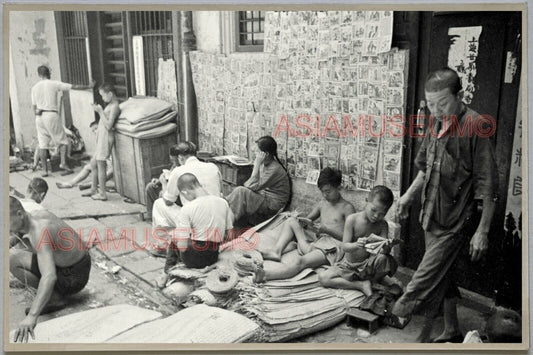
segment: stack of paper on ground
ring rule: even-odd
[[[123,332],[143,323],[152,321],[161,317],[162,313],[129,305],[115,305],[76,313],[53,319],[37,324],[34,330],[35,339],[30,338],[29,343],[101,343]],[[15,330],[10,332],[10,342],[13,342]]]
[[[252,337],[259,330],[259,325],[243,316],[236,313],[219,308],[202,305],[197,305],[178,312],[170,317],[141,325],[124,333],[110,339],[106,342],[115,343],[238,343],[243,342]]]
[[[264,333],[265,341],[274,342],[289,340],[327,328],[342,321],[346,316],[348,308],[359,306],[365,297],[360,291],[327,289],[319,286],[317,273],[310,269],[306,269],[294,278],[280,281],[270,281],[261,286],[249,285],[254,289],[255,295],[250,288],[247,295],[243,295],[243,308],[251,317],[260,320]]]

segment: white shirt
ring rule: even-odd
[[[70,90],[73,85],[57,81],[45,79],[40,81],[32,87],[31,91],[31,95],[32,105],[36,105],[37,109],[46,110],[53,110],[58,111],[58,105],[57,94],[59,91]]]
[[[46,210],[45,209],[44,207],[33,200],[31,199],[20,199],[21,204],[25,211],[31,214],[32,213],[36,211]]]
[[[226,230],[233,229],[233,214],[226,200],[217,196],[202,196],[191,201],[181,209],[176,222],[176,234],[180,239],[178,243],[186,244],[184,242],[189,235],[195,241],[208,241],[221,243],[224,239]]]
[[[221,196],[221,175],[217,166],[212,163],[207,163],[199,161],[197,157],[192,156],[187,159],[184,164],[173,169],[170,174],[165,192],[163,194],[163,198],[169,201],[175,202],[180,194],[177,185],[178,180],[181,175],[188,173],[195,175],[202,187],[211,195],[219,197]],[[190,203],[182,194],[181,201],[183,205]]]

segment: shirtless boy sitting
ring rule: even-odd
[[[372,288],[371,281],[382,281],[387,284],[395,283],[387,277],[393,276],[397,268],[396,260],[389,254],[394,241],[386,242],[377,254],[372,254],[367,251],[365,245],[370,242],[373,234],[388,239],[388,225],[384,218],[393,202],[393,194],[386,186],[376,186],[370,191],[366,205],[363,211],[348,216],[345,226],[342,246],[344,257],[327,270],[319,274],[319,281],[325,287],[360,290],[367,296],[372,295]]]
[[[25,249],[9,249],[9,262],[10,272],[22,282],[37,289],[36,296],[27,312],[27,316],[19,325],[14,337],[14,341],[27,342],[30,335],[34,338],[33,330],[37,322],[37,318],[41,314],[53,311],[65,305],[62,296],[76,293],[82,290],[88,282],[91,266],[91,259],[89,253],[83,246],[75,231],[64,222],[51,213],[31,215],[25,211],[19,200],[14,197],[10,196],[10,232],[17,235],[20,243],[24,243]]]
[[[298,248],[301,255],[296,261],[287,264],[283,263],[276,263],[266,264],[264,270],[259,270],[254,280],[259,281],[290,278],[307,267],[317,267],[324,264],[331,264],[343,257],[340,245],[342,239],[345,221],[348,216],[355,212],[353,205],[344,199],[340,193],[340,187],[342,180],[342,173],[338,170],[327,167],[321,171],[318,179],[317,186],[321,191],[324,198],[305,219],[291,218],[286,221],[280,237],[273,249],[262,252],[264,259],[277,261],[281,260],[281,254],[295,235],[298,243]],[[318,239],[314,241],[308,241],[304,228],[313,229]],[[322,222],[315,226],[310,222],[318,219]]]

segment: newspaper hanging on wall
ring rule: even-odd
[[[175,61],[172,59],[164,60],[163,58],[159,58],[158,65],[158,74],[157,97],[160,99],[164,100],[173,104],[173,109],[177,109],[178,102],[177,93],[176,66]]]
[[[265,46],[276,44],[276,51],[246,57],[231,55],[227,56],[196,51],[190,53],[192,73],[198,105],[200,149],[218,154],[235,154],[254,160],[254,143],[261,135],[272,135],[278,143],[278,155],[292,177],[304,179],[311,184],[316,184],[320,168],[331,167],[340,169],[343,176],[342,186],[349,190],[369,191],[376,184],[386,184],[399,197],[404,130],[406,84],[408,76],[408,51],[395,48],[376,55],[366,55],[354,43],[368,40],[367,24],[387,18],[392,21],[392,13],[367,11],[359,12],[330,11],[326,12],[295,11],[289,12],[269,12],[265,13]]]

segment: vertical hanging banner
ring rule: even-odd
[[[521,237],[521,231],[519,227],[519,221],[522,215],[522,134],[522,121],[520,105],[518,105],[519,108],[517,113],[513,143],[512,158],[510,169],[509,182],[505,214],[506,218],[505,229],[511,233],[517,231]],[[521,103],[521,93],[520,91],[518,102]]]
[[[136,95],[146,95],[145,82],[144,60],[143,47],[143,40],[142,36],[133,36],[132,41],[134,65],[135,85],[136,91]]]
[[[448,30],[448,35],[452,44],[449,49],[448,58],[448,66],[457,71],[461,79],[464,92],[463,101],[467,104],[471,104],[475,90],[475,84],[474,82],[477,72],[476,62],[479,50],[479,38],[482,31],[482,26],[474,26],[472,27],[453,27]]]

